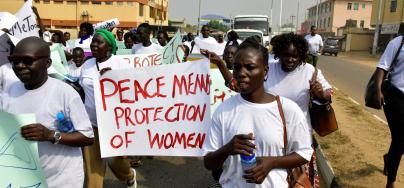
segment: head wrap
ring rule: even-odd
[[[109,31],[105,29],[98,29],[97,31],[96,29],[96,34],[99,34],[100,35],[111,45],[112,49],[112,54],[116,54],[117,46],[115,38],[113,34]]]

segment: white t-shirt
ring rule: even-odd
[[[305,38],[308,43],[309,49],[309,54],[313,55],[317,55],[320,51],[320,47],[324,46],[323,45],[323,41],[322,38],[319,34],[315,34],[313,37],[310,33],[309,35],[306,35]]]
[[[92,58],[86,61],[82,66],[81,74],[79,82],[85,93],[85,107],[91,122],[93,126],[97,126],[96,109],[95,103],[94,92],[93,81],[100,78],[99,70],[101,70],[108,67],[112,69],[118,69],[133,68],[126,61],[121,58],[117,56],[112,55],[109,59],[104,62],[98,63],[99,69],[97,71],[96,59]]]
[[[310,116],[309,112],[308,107],[310,100],[310,86],[309,82],[312,78],[315,68],[310,64],[306,63],[301,65],[291,72],[287,72],[283,71],[281,67],[281,62],[277,63],[270,63],[269,66],[267,81],[264,82],[264,87],[266,92],[276,95],[282,96],[292,100],[299,106],[307,118],[308,124],[311,125],[310,120]],[[324,91],[333,87],[325,80],[325,79],[320,69],[318,69],[317,79],[323,87]]]
[[[52,130],[56,130],[56,114],[61,111],[71,119],[75,130],[90,138],[94,136],[92,127],[80,97],[76,91],[70,86],[54,78],[48,77],[48,80],[39,88],[32,90],[26,90],[22,82],[16,82],[10,86],[9,90],[5,95],[2,103],[1,109],[7,112],[15,114],[35,113],[37,122]],[[38,149],[40,162],[49,187],[67,188],[76,187],[83,187],[84,180],[84,176],[82,152],[80,147],[73,147],[61,144],[54,145],[50,142],[44,141],[38,143]]]
[[[201,36],[199,36],[194,39],[195,44],[191,53],[200,54],[200,49],[205,49],[214,52],[219,55],[221,55],[223,54],[223,50],[220,54],[220,47],[218,42],[214,38],[209,36],[208,38],[204,38]]]
[[[275,57],[273,53],[268,53],[268,63],[278,63],[279,61],[279,59],[275,59]]]
[[[92,41],[92,36],[88,37],[90,38],[85,39],[82,43],[81,45],[80,42],[80,38],[75,41],[75,45],[74,48],[77,47],[79,47],[83,49],[83,50],[86,49],[90,49],[90,45]]]
[[[255,144],[258,148],[254,151],[257,157],[266,156],[284,156],[283,149],[284,145],[283,136],[283,125],[276,101],[265,104],[257,104],[245,101],[240,94],[228,99],[217,108],[212,117],[212,124],[208,133],[205,148],[205,152],[212,152],[218,150],[230,141],[235,135],[253,133],[255,137]],[[310,160],[313,150],[311,146],[312,142],[310,132],[305,118],[301,110],[295,103],[288,99],[281,97],[281,101],[286,122],[287,136],[288,143],[287,150],[288,155],[295,152],[306,160]],[[288,188],[286,169],[274,169],[269,172],[266,178],[261,185],[252,184],[246,183],[245,179],[242,177],[243,173],[239,155],[228,156],[223,165],[223,172],[219,181],[223,188],[244,188],[253,187],[257,188],[261,187],[284,188]]]
[[[1,92],[6,91],[9,86],[15,82],[20,81],[13,71],[11,63],[8,63],[1,66],[0,67],[0,95],[1,93]]]
[[[397,52],[399,47],[402,40],[402,36],[399,36],[390,41],[383,54],[381,58],[377,67],[378,67],[387,71],[389,71],[393,60]],[[391,80],[392,84],[404,93],[404,46],[400,49],[400,53],[397,59],[397,61],[392,73],[391,74]]]
[[[70,61],[68,67],[68,73],[71,77],[75,78],[79,78],[81,74],[81,70],[83,66],[83,65],[79,67],[77,67],[75,63],[72,61]]]
[[[159,51],[159,50],[164,48],[159,45],[160,44],[151,43],[151,45],[147,47],[144,47],[142,44],[138,45],[134,45],[132,48],[132,54],[146,54],[155,53]]]

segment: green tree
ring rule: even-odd
[[[208,28],[219,30],[225,32],[229,30],[229,28],[225,25],[221,23],[217,20],[211,20],[207,25],[210,27]]]

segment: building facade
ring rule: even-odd
[[[319,33],[328,36],[336,36],[338,28],[348,26],[348,27],[367,28],[371,27],[370,23],[372,10],[372,0],[327,0],[322,2],[318,5],[313,6],[308,9],[308,22],[308,26],[316,25]],[[309,28],[302,28],[305,30],[309,30]]]
[[[380,18],[381,34],[386,35],[395,35],[400,34],[398,33],[404,34],[404,0],[383,0],[381,6]],[[373,8],[371,20],[371,25],[375,27],[376,26],[379,10],[379,0],[375,0],[373,3]]]
[[[128,29],[137,27],[141,23],[146,22],[152,25],[157,25],[168,26],[168,0],[34,0],[34,6],[37,7],[39,14],[43,23],[47,28],[56,29],[77,33],[78,27],[82,22],[96,23],[115,18],[117,17],[121,24],[117,27]],[[6,11],[15,14],[24,3],[24,0],[1,0],[0,3],[1,11]]]

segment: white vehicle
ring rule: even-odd
[[[264,36],[262,32],[263,31],[252,29],[235,29],[232,31],[235,31],[238,35],[240,40],[243,41],[249,37],[253,36],[257,36],[260,38],[260,42],[263,46],[265,44],[264,41]],[[227,33],[228,34],[230,31],[227,32]]]
[[[237,15],[239,16],[235,16],[233,26],[234,29],[247,29],[260,30],[263,34],[264,47],[265,46],[269,46],[270,38],[270,34],[269,19],[267,15]]]

